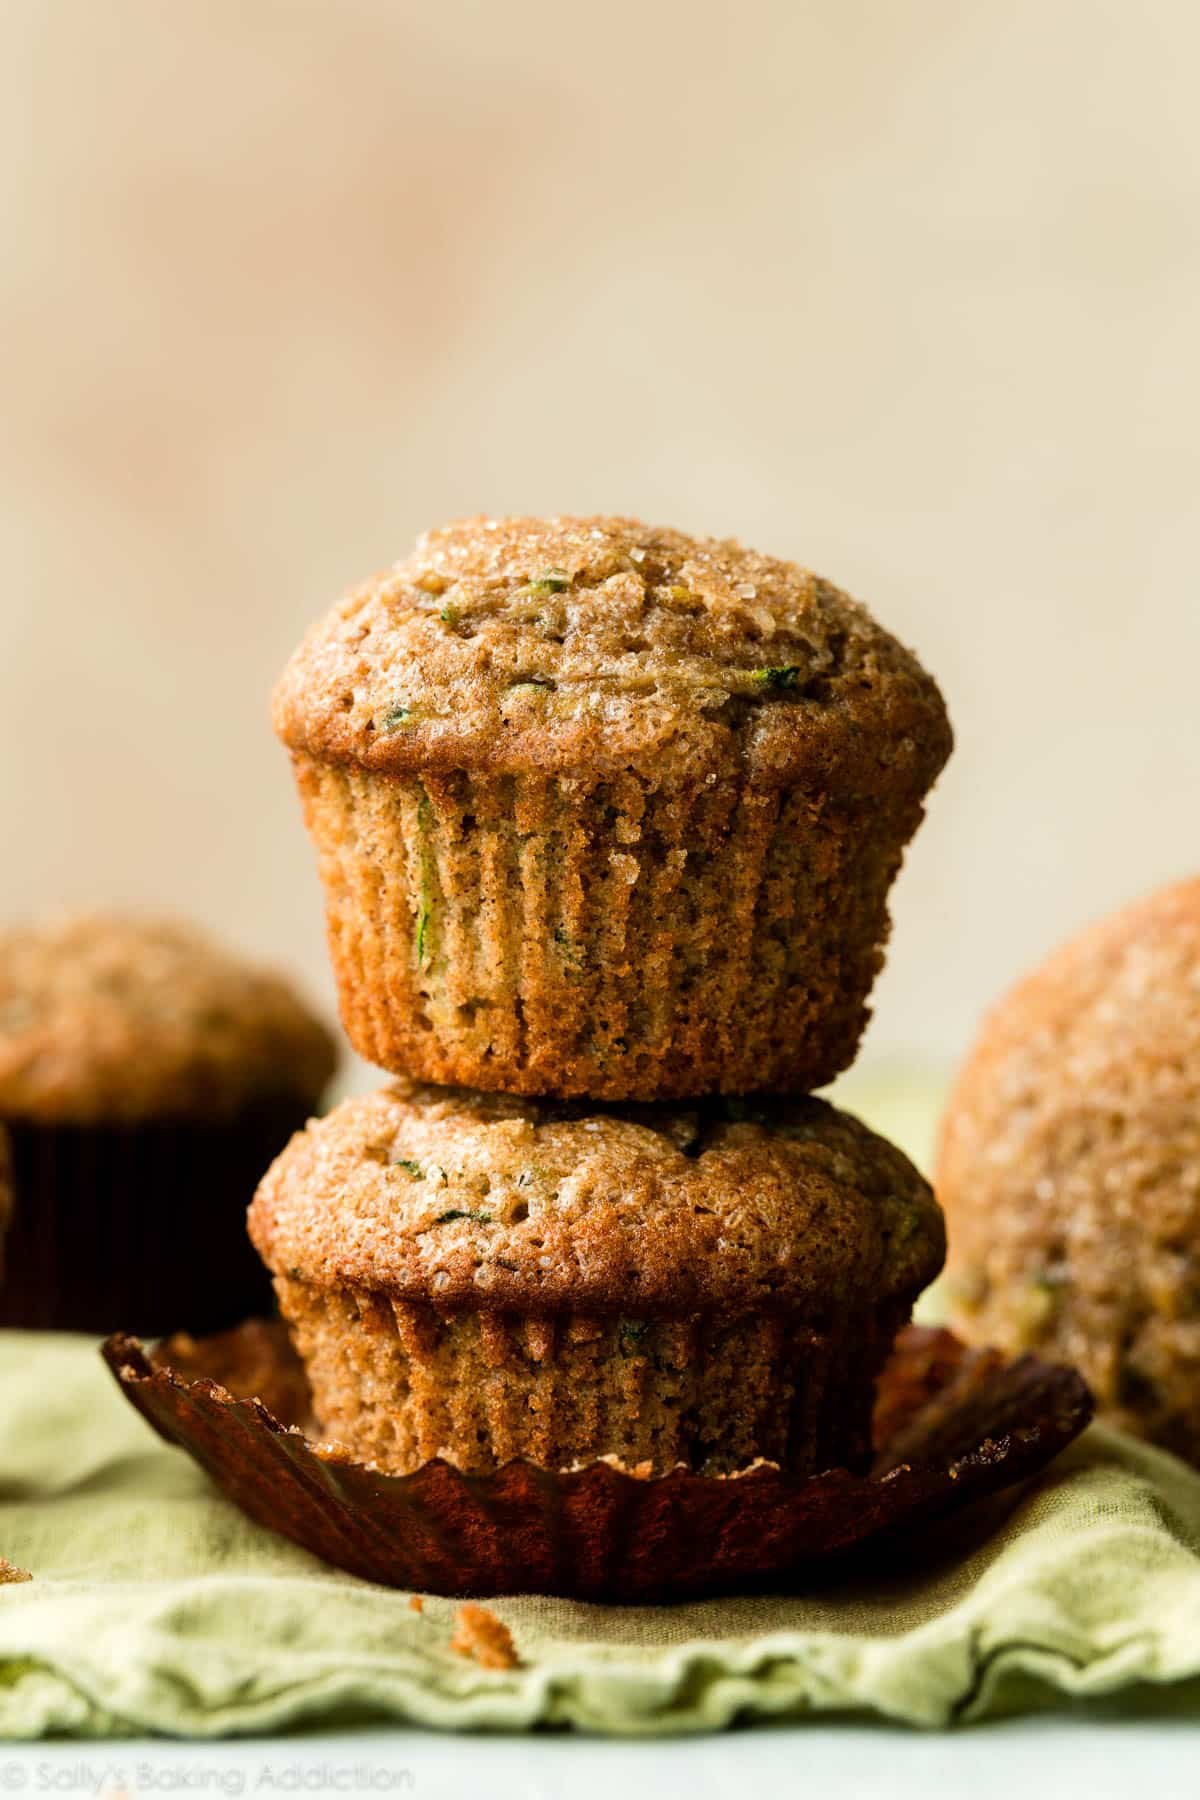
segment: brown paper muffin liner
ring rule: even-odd
[[[329,942],[346,1030],[359,1053],[385,1069],[438,1083],[602,1100],[663,1098],[753,1091],[808,1092],[825,1084],[853,1060],[888,930],[886,896],[922,809],[842,803],[796,790],[764,791],[729,779],[658,786],[628,772],[606,780],[504,775],[387,775],[295,755],[294,764],[325,891]]]
[[[765,1462],[731,1477],[705,1477],[682,1470],[648,1479],[604,1461],[564,1473],[516,1460],[489,1474],[467,1474],[436,1458],[407,1476],[389,1476],[303,1434],[309,1401],[303,1372],[281,1327],[252,1324],[208,1343],[171,1339],[149,1360],[135,1339],[109,1338],[102,1353],[128,1399],[167,1441],[183,1447],[249,1516],[341,1568],[385,1585],[449,1595],[539,1592],[595,1601],[637,1603],[803,1582],[1040,1470],[1085,1427],[1093,1409],[1088,1388],[1074,1370],[1025,1357],[1010,1364],[994,1352],[967,1349],[947,1332],[909,1326],[901,1335],[878,1387],[875,1461],[867,1476],[836,1469],[805,1479],[789,1478]]]
[[[246,1210],[265,1168],[308,1116],[307,1109],[291,1101],[254,1109],[223,1123],[153,1122],[127,1126],[49,1126],[11,1122],[15,1207],[5,1251],[6,1277],[0,1289],[0,1326],[105,1333],[125,1319],[150,1336],[183,1324],[192,1331],[219,1331],[274,1307],[270,1281],[246,1234]]]

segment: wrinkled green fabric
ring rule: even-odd
[[[20,1739],[49,1733],[217,1735],[383,1719],[459,1728],[566,1724],[608,1732],[670,1733],[847,1708],[932,1727],[1044,1704],[1050,1694],[1093,1696],[1200,1675],[1200,1479],[1172,1459],[1095,1429],[1018,1499],[941,1528],[922,1549],[813,1593],[653,1608],[608,1609],[528,1596],[495,1603],[523,1657],[520,1670],[492,1674],[448,1650],[455,1602],[431,1598],[419,1615],[403,1595],[347,1577],[244,1519],[181,1453],[164,1445],[124,1401],[88,1339],[0,1333],[0,1553],[34,1573],[33,1583],[0,1587],[0,1735]]]

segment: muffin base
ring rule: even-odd
[[[917,803],[882,806],[728,780],[657,785],[628,772],[603,781],[525,775],[392,775],[326,763],[299,752],[292,758],[325,889],[329,943],[346,1031],[360,1054],[380,1067],[439,1084],[603,1100],[677,1098],[714,1092],[810,1091],[831,1080],[853,1060],[888,930],[887,894],[922,810]]]
[[[837,1466],[860,1471],[869,1460],[875,1379],[911,1307],[896,1303],[820,1328],[786,1315],[642,1320],[569,1314],[535,1318],[482,1310],[443,1310],[428,1302],[399,1301],[366,1290],[318,1289],[300,1281],[277,1277],[279,1302],[308,1375],[320,1430],[357,1458],[399,1475],[439,1457],[468,1472],[491,1470],[519,1457],[549,1468],[567,1468],[610,1456],[641,1473],[660,1474],[680,1465],[704,1475],[728,1474],[764,1458],[791,1475],[809,1475]]]
[[[16,1205],[4,1251],[5,1279],[0,1291],[0,1327],[106,1332],[123,1319],[136,1319],[147,1336],[177,1327],[214,1332],[274,1307],[270,1281],[246,1236],[245,1211],[266,1166],[307,1118],[308,1110],[289,1103],[245,1112],[227,1123],[158,1122],[126,1127],[10,1125]]]

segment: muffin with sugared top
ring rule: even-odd
[[[952,1094],[944,1119],[936,1185],[950,1228],[949,1288],[954,1321],[964,1335],[1014,1352],[1029,1349],[1075,1364],[1089,1381],[1103,1416],[1200,1464],[1200,878],[1163,889],[1082,933],[1015,988],[988,1016]]]
[[[0,931],[0,1114],[13,1139],[16,1210],[9,1243],[7,1282],[0,1294],[0,1324],[89,1329],[219,1328],[270,1302],[244,1231],[244,1209],[266,1164],[317,1104],[337,1062],[332,1038],[286,982],[243,961],[181,923],[90,912]]]
[[[855,602],[803,568],[737,546],[613,518],[473,520],[424,537],[411,558],[352,594],[306,637],[275,691],[274,724],[290,749],[325,888],[330,946],[348,1035],[370,1061],[422,1079],[533,1094],[639,1100],[752,1090],[805,1091],[828,1081],[853,1059],[887,932],[887,893],[952,738],[940,692],[918,662]]]
[[[343,1104],[292,1141],[263,1180],[250,1212],[250,1234],[268,1266],[310,1380],[321,1429],[359,1459],[402,1474],[439,1455],[467,1470],[487,1470],[519,1456],[554,1469],[612,1456],[627,1466],[660,1473],[679,1463],[705,1474],[726,1474],[763,1457],[798,1475],[867,1459],[874,1379],[917,1295],[941,1267],[942,1219],[928,1186],[898,1150],[820,1100],[609,1107],[397,1084]]]

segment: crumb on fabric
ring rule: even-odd
[[[425,1603],[423,1595],[414,1594],[409,1597],[408,1604],[409,1608],[414,1612],[420,1614],[424,1612]]]
[[[4,1558],[0,1556],[0,1584],[24,1583],[33,1580],[30,1572],[16,1566]]]
[[[469,1602],[460,1607],[455,1617],[455,1628],[449,1647],[459,1655],[472,1658],[485,1669],[506,1670],[518,1667],[519,1659],[509,1630],[488,1608]]]

